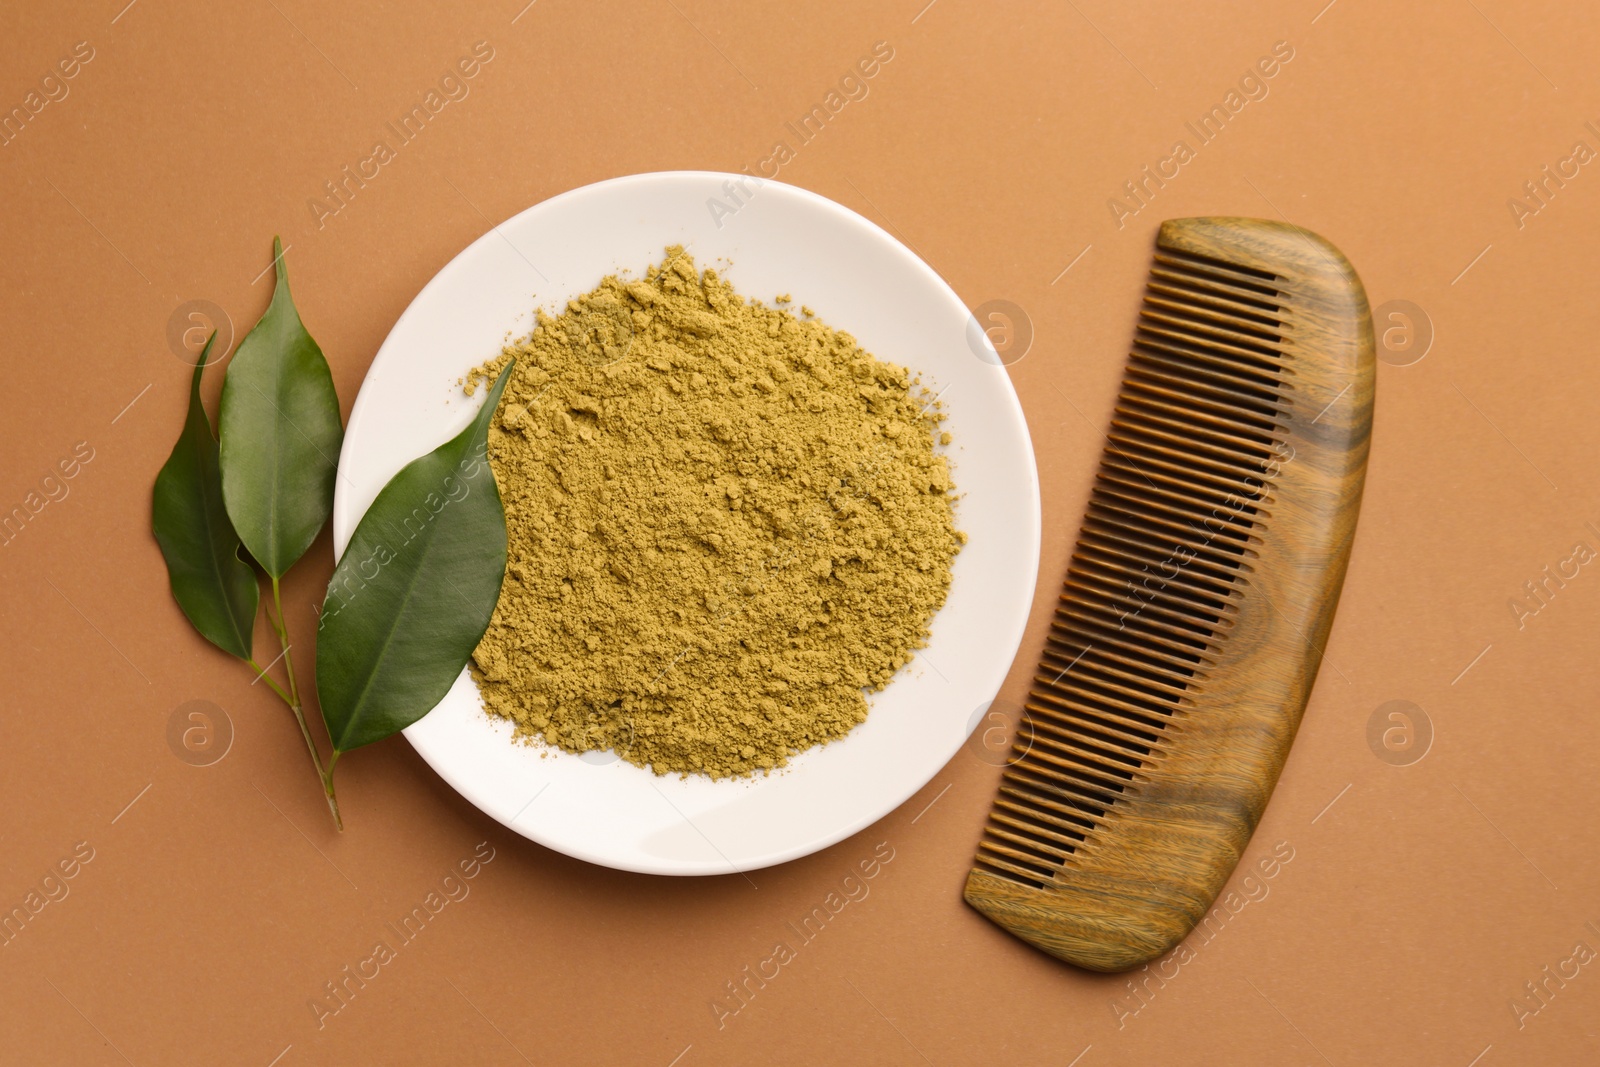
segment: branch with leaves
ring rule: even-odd
[[[499,491],[486,458],[488,430],[512,366],[502,372],[473,421],[455,437],[406,466],[384,486],[354,531],[329,584],[316,632],[316,699],[330,743],[325,760],[308,725],[281,595],[281,580],[313,544],[331,513],[343,428],[331,373],[321,350],[306,330],[293,304],[280,244],[275,238],[276,287],[266,313],[241,342],[223,382],[216,438],[202,404],[200,387],[216,335],[208,339],[194,367],[185,427],[153,486],[152,531],[165,559],[175,600],[202,637],[247,664],[292,710],[337,828],[344,829],[333,781],[334,766],[344,752],[388,737],[421,718],[447,693],[487,628],[498,598],[506,561],[506,528]],[[264,667],[255,659],[254,636],[258,606],[264,612],[282,651]],[[271,603],[261,601],[261,578],[270,582]],[[282,682],[268,672],[281,662]]]

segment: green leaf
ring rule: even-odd
[[[292,301],[280,242],[275,238],[276,288],[266,313],[240,344],[224,381],[219,418],[222,488],[227,511],[245,547],[270,577],[280,578],[308,549],[330,515],[336,467],[343,436],[339,406],[329,367],[318,345],[305,330]]]
[[[193,373],[189,406],[184,428],[168,459],[156,477],[152,502],[152,530],[164,556],[174,597],[196,629],[218,647],[246,661],[252,657],[254,623],[259,596],[259,582],[252,568],[239,557],[241,544],[223,504],[218,447],[199,395],[202,376],[216,333],[206,341]]]
[[[487,431],[513,365],[507,364],[471,425],[438,449],[408,464],[383,488],[360,521],[334,571],[320,617],[317,644],[317,685],[322,714],[335,750],[342,752],[380,740],[418,720],[443,699],[487,628],[496,605],[506,564],[507,533],[499,492],[487,459]]]

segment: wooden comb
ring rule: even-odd
[[[1345,573],[1364,481],[1374,388],[1373,334],[1365,290],[1346,258],[1326,240],[1289,224],[1245,218],[1193,218],[1163,222],[1134,339],[1096,481],[1014,747],[965,888],[965,900],[1007,930],[1056,957],[1095,971],[1121,971],[1149,962],[1175,946],[1203,918],[1239,860],[1279,777],[1316,676]]]

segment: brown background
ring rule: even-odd
[[[80,440],[96,457],[0,554],[3,747],[0,907],[15,907],[80,840],[95,857],[0,953],[0,1061],[98,1064],[531,1063],[823,1063],[1561,1064],[1595,1062],[1600,964],[1530,1000],[1523,986],[1600,938],[1600,870],[1592,827],[1600,571],[1586,566],[1520,627],[1511,600],[1582,542],[1600,549],[1595,277],[1600,164],[1586,166],[1519,229],[1507,202],[1600,121],[1600,20],[1580,2],[1298,3],[988,5],[965,0],[766,7],[701,0],[320,5],[301,0],[216,4],[99,0],[0,16],[0,108],[9,110],[82,40],[96,55],[0,154],[0,324],[4,363],[0,508],[10,509]],[[238,665],[198,639],[175,608],[148,525],[150,484],[181,424],[187,374],[165,339],[169,316],[188,299],[215,300],[242,334],[266,305],[270,236],[283,234],[303,317],[328,354],[346,411],[384,334],[425,281],[491,223],[571,187],[640,170],[752,167],[880,39],[895,58],[779,176],[850,205],[909,241],[971,305],[1002,298],[1025,308],[1037,337],[1013,373],[1040,457],[1045,531],[1040,588],[1023,652],[997,706],[1016,711],[1083,505],[1159,219],[1190,214],[1286,215],[1335,241],[1361,270],[1373,302],[1413,301],[1436,336],[1420,363],[1383,366],[1363,523],[1323,674],[1251,858],[1286,840],[1295,858],[1174,977],[1146,991],[1054,963],[980,919],[958,896],[999,769],[966,750],[899,812],[822,854],[745,877],[669,880],[597,869],[523,841],[454,796],[400,738],[350,756],[338,770],[349,832],[334,835],[288,713]],[[429,128],[319,230],[306,205],[479,40],[496,56]],[[1106,204],[1281,39],[1295,51],[1268,88],[1120,230]],[[321,1029],[307,1003],[484,840],[496,857],[420,936]],[[869,888],[720,1029],[712,1002],[883,841],[895,854]],[[196,768],[168,747],[168,718],[190,699],[220,704],[237,733],[223,761]],[[1435,734],[1425,758],[1369,747],[1368,719],[1389,700],[1412,700]],[[326,535],[288,583],[292,630],[306,635],[331,564]]]

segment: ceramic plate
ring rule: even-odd
[[[642,273],[671,244],[685,244],[699,266],[716,265],[743,296],[768,301],[787,293],[878,357],[916,370],[946,404],[958,524],[971,538],[955,562],[949,599],[933,621],[931,643],[871,703],[869,719],[846,738],[796,756],[784,770],[750,781],[660,777],[603,752],[578,756],[512,742],[510,724],[489,718],[466,671],[438,707],[404,733],[427,762],[474,805],[522,835],[573,857],[631,871],[679,875],[726,874],[784,862],[824,848],[870,825],[910,798],[957,753],[1006,674],[1019,645],[1035,586],[1040,536],[1037,474],[1024,416],[1004,369],[959,298],[928,265],[878,226],[832,201],[795,187],[719,173],[675,172],[629,176],[577,189],[526,210],[479,238],[439,272],[404,312],[378,352],[354,406],[342,451],[332,526],[338,552],[383,484],[410,460],[456,434],[470,419],[480,399],[460,396],[458,378],[531,328],[536,305],[554,312],[613,272]]]

